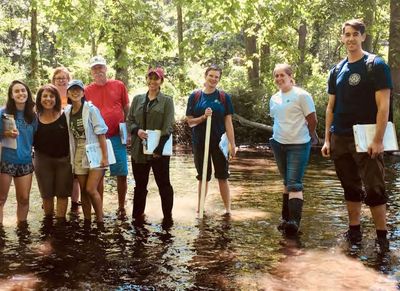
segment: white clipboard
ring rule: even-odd
[[[16,129],[16,123],[13,115],[4,113],[3,114],[1,117],[3,125],[3,131],[8,131]],[[4,137],[1,139],[2,145],[2,147],[14,149],[17,149],[17,139],[15,138],[8,137]]]
[[[355,142],[357,152],[367,152],[369,146],[372,142],[375,135],[376,124],[357,124],[353,126],[353,131]],[[386,128],[383,140],[384,151],[398,151],[399,149],[395,127],[392,122],[388,122]]]

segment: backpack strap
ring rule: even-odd
[[[200,89],[198,89],[194,91],[194,97],[192,101],[192,107],[193,109],[199,100],[201,96],[202,90]]]
[[[345,59],[342,59],[339,63],[335,65],[333,70],[332,72],[333,76],[331,77],[333,77],[335,81],[334,84],[335,90],[336,92],[336,83],[337,77],[342,68],[347,60],[347,58],[343,58]]]
[[[367,74],[368,82],[369,82],[373,84],[375,80],[374,81],[375,77],[373,72],[374,66],[374,62],[377,55],[369,53],[367,59],[365,63],[366,65],[367,70]],[[392,121],[393,123],[393,90],[391,90],[390,95],[389,112],[388,121]]]
[[[369,82],[373,83],[374,81],[374,77],[373,70],[375,58],[378,56],[374,54],[368,54],[368,56],[365,63],[366,64],[367,72],[367,77]]]
[[[347,60],[347,58],[345,58],[341,60],[335,67],[333,72],[333,76],[335,80],[336,80],[339,73]]]
[[[200,89],[194,91],[194,97],[192,103],[192,109],[196,105],[200,98],[202,93],[202,90]],[[219,94],[219,99],[221,103],[225,106],[226,102],[226,95],[224,91],[222,90],[218,90]]]
[[[219,98],[221,103],[225,106],[226,102],[226,95],[224,91],[223,90],[219,90]]]

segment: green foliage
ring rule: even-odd
[[[22,80],[24,80],[24,77],[23,70],[15,66],[13,66],[8,58],[0,57],[0,107],[5,104],[7,98],[7,94],[9,85],[12,81],[17,79]]]
[[[324,70],[321,63],[315,62],[311,67],[312,72],[304,88],[304,89],[310,93],[314,100],[317,116],[318,121],[317,128],[317,133],[320,137],[324,137],[325,125],[325,112],[328,99],[327,88],[326,84],[328,76],[328,71]]]
[[[273,124],[268,114],[269,110],[269,97],[266,93],[265,89],[261,88],[257,90],[253,90],[249,88],[232,88],[229,92],[231,93],[234,107],[236,113],[252,121],[267,124]],[[244,127],[237,125],[235,128],[235,134],[238,144],[243,143],[265,143],[270,136],[264,131],[256,128],[248,127]]]
[[[369,23],[368,32],[372,37],[372,50],[383,55],[387,52],[389,19],[389,0],[300,0],[296,1],[286,0],[146,0],[49,0],[13,1],[5,0],[0,2],[0,92],[2,97],[10,81],[17,78],[23,79],[30,73],[31,37],[30,8],[34,3],[38,10],[38,44],[39,62],[38,75],[41,83],[48,83],[54,67],[61,65],[68,67],[76,78],[82,79],[86,84],[91,81],[88,64],[90,57],[96,54],[103,54],[109,62],[108,76],[120,78],[128,84],[130,93],[146,90],[144,77],[149,66],[162,65],[167,75],[162,89],[168,94],[174,96],[179,118],[184,116],[188,93],[202,85],[205,67],[212,63],[220,65],[224,71],[220,87],[233,95],[236,112],[253,121],[271,123],[267,115],[269,98],[276,90],[271,73],[275,64],[285,62],[294,67],[298,84],[313,95],[316,104],[319,121],[318,133],[323,134],[326,99],[326,77],[329,68],[343,57],[345,53],[339,40],[341,23],[350,18],[363,18]],[[179,61],[177,35],[177,14],[176,6],[181,5],[183,16],[183,50],[185,61],[181,66]],[[250,87],[254,83],[249,78],[249,68],[257,68],[258,61],[260,65],[260,88]],[[262,135],[245,128],[237,127],[237,137],[242,140]],[[255,53],[246,54],[246,42],[251,35],[256,41]],[[303,48],[299,44],[301,24],[305,29]]]

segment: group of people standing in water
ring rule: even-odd
[[[121,81],[106,79],[106,60],[99,55],[91,59],[91,71],[94,82],[86,88],[80,80],[70,80],[69,72],[64,68],[55,69],[52,84],[43,85],[38,91],[35,103],[27,85],[20,81],[13,81],[9,88],[6,106],[0,111],[2,118],[12,115],[17,128],[4,130],[0,121],[0,137],[16,139],[17,149],[2,147],[0,173],[0,223],[2,223],[4,206],[13,178],[17,200],[17,218],[19,223],[26,222],[29,206],[29,196],[34,168],[46,216],[52,216],[54,211],[54,197],[57,197],[56,218],[65,219],[69,197],[72,196],[72,204],[76,208],[80,189],[84,221],[90,221],[93,206],[98,224],[103,222],[103,179],[106,168],[110,167],[111,175],[117,176],[118,215],[125,216],[125,199],[127,188],[127,160],[126,147],[120,139],[120,123],[126,122],[131,144],[131,165],[135,182],[132,216],[135,222],[144,220],[149,174],[152,169],[160,193],[164,223],[171,225],[174,194],[169,175],[170,156],[162,153],[173,131],[174,115],[174,100],[160,90],[164,81],[164,70],[160,67],[150,68],[146,74],[147,92],[134,97],[129,107],[127,90]],[[365,39],[365,24],[359,20],[349,20],[343,24],[341,39],[347,50],[347,58],[330,70],[328,85],[329,98],[326,113],[326,129],[322,155],[333,159],[338,177],[343,187],[349,216],[349,229],[346,235],[351,244],[360,244],[362,240],[360,224],[360,210],[362,200],[370,207],[377,231],[377,244],[381,251],[389,250],[386,223],[386,205],[388,198],[384,188],[383,136],[388,118],[390,94],[392,86],[389,68],[380,57],[373,57],[372,65],[367,64],[372,55],[362,50],[362,43]],[[272,74],[279,91],[270,98],[270,114],[274,121],[270,144],[283,180],[282,209],[282,220],[278,227],[288,236],[297,235],[299,231],[303,205],[303,177],[309,160],[311,145],[319,140],[316,134],[317,116],[313,99],[309,93],[295,85],[292,67],[287,64],[277,64]],[[192,139],[194,162],[197,172],[199,195],[202,176],[205,145],[206,121],[208,116],[212,116],[208,161],[207,182],[211,179],[211,160],[227,216],[231,215],[231,201],[229,185],[229,161],[219,149],[220,138],[225,132],[229,142],[231,157],[235,157],[236,149],[232,117],[234,112],[231,96],[217,87],[223,72],[218,66],[209,66],[205,72],[204,88],[193,92],[188,99],[186,112],[187,122],[192,129]],[[376,123],[376,133],[367,153],[356,153],[351,127],[359,123]],[[85,145],[99,143],[102,155],[99,167],[92,169],[88,166],[85,151]],[[158,144],[152,153],[145,153],[149,130],[160,130],[160,138]],[[107,139],[111,140],[116,160],[115,164],[109,165],[107,146]],[[34,158],[32,162],[32,146],[34,150]]]
[[[3,128],[4,123],[0,121],[0,135],[2,139],[15,139],[17,148],[2,147],[0,173],[0,225],[3,218],[3,211],[11,184],[13,179],[17,200],[17,220],[19,225],[26,224],[29,207],[29,197],[34,170],[42,200],[42,207],[47,218],[55,217],[59,220],[65,220],[68,207],[68,197],[72,200],[71,210],[75,209],[81,204],[85,223],[90,223],[93,207],[98,225],[103,223],[103,180],[106,169],[110,168],[110,175],[117,176],[118,206],[117,215],[122,218],[126,217],[125,206],[127,163],[126,145],[122,141],[120,134],[124,121],[130,134],[132,171],[135,181],[132,218],[137,222],[144,221],[149,173],[152,168],[160,195],[165,225],[172,225],[172,213],[174,192],[170,181],[169,172],[170,155],[163,155],[163,149],[173,130],[175,109],[173,99],[160,90],[164,80],[164,71],[162,67],[150,68],[146,75],[148,92],[134,96],[130,107],[127,91],[123,83],[117,80],[106,79],[107,68],[105,59],[98,55],[90,60],[91,71],[94,82],[85,87],[81,80],[72,80],[67,69],[62,67],[55,69],[51,84],[47,84],[39,88],[35,101],[28,86],[23,81],[14,81],[10,84],[6,106],[0,112],[2,118],[14,118],[15,128]],[[233,108],[230,96],[225,93],[223,102],[217,102],[219,97],[216,87],[222,72],[218,67],[212,66],[206,70],[204,88],[196,103],[191,100],[188,121],[192,128],[196,123],[194,133],[196,167],[201,178],[202,166],[199,161],[203,158],[201,150],[204,145],[204,129],[202,124],[206,116],[214,114],[210,150],[227,214],[231,211],[228,178],[228,162],[220,152],[218,142],[226,126],[231,148],[235,149],[234,136],[232,120]],[[85,146],[98,143],[101,153],[100,167],[90,168]],[[148,136],[147,130],[160,130],[160,140],[152,154],[146,154],[144,149]],[[106,139],[111,139],[112,149],[117,161],[110,166]],[[211,180],[211,170],[209,166],[209,173],[207,180]]]

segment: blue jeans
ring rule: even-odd
[[[273,139],[270,139],[270,142],[275,158],[279,171],[284,181],[284,184],[289,192],[297,192],[303,190],[303,183],[302,183],[305,170],[309,160],[311,147],[311,142],[303,144],[282,144],[278,142]]]

